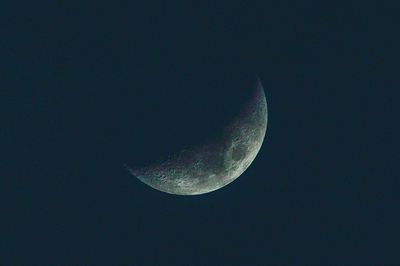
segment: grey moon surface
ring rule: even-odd
[[[267,126],[267,104],[265,94],[261,82],[257,79],[256,88],[252,88],[254,92],[252,96],[248,102],[244,104],[238,115],[233,119],[231,123],[224,128],[217,139],[210,140],[196,147],[187,148],[169,156],[169,158],[164,161],[152,164],[141,168],[135,169],[126,166],[131,173],[144,183],[155,189],[171,194],[182,195],[199,195],[217,190],[227,185],[236,179],[248,168],[255,158],[259,151],[263,142]]]

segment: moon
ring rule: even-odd
[[[268,112],[266,99],[263,87],[258,77],[256,82],[251,89],[252,95],[249,99],[241,108],[238,113],[218,135],[218,136],[195,147],[186,148],[176,153],[171,155],[163,161],[155,163],[139,168],[132,168],[128,165],[125,165],[129,171],[141,181],[153,188],[167,193],[179,195],[199,195],[217,190],[227,185],[236,179],[248,168],[255,158],[261,147],[266,133]]]

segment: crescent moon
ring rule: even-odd
[[[268,115],[266,97],[260,80],[257,78],[256,86],[253,89],[254,93],[250,99],[242,108],[239,113],[223,131],[217,139],[211,140],[196,147],[186,149],[172,155],[165,161],[138,168],[131,168],[127,165],[125,165],[129,171],[141,181],[153,188],[167,193],[179,195],[199,195],[217,190],[227,185],[239,177],[251,164],[260,150],[266,132]]]

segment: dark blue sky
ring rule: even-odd
[[[9,265],[21,264],[194,265],[341,264],[371,264],[398,263],[399,229],[399,176],[396,164],[400,160],[395,144],[398,116],[395,102],[398,98],[399,45],[395,3],[348,1],[344,2],[308,1],[249,2],[232,0],[216,3],[209,1],[170,3],[97,2],[93,4],[47,3],[29,2],[0,5],[0,93],[5,115],[3,122],[6,155],[1,163],[2,203],[0,242],[0,264]],[[172,196],[149,188],[127,172],[122,164],[132,156],[147,158],[200,137],[216,128],[232,111],[243,95],[241,76],[257,73],[266,91],[269,113],[268,131],[263,146],[255,161],[239,179],[219,191],[195,197]]]

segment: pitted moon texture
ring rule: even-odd
[[[261,147],[266,132],[267,124],[267,104],[263,88],[260,82],[258,81],[256,90],[250,101],[245,105],[237,117],[225,129],[218,140],[214,140],[197,147],[185,149],[171,156],[165,161],[137,169],[133,169],[128,166],[128,170],[140,180],[146,184],[158,190],[168,193],[180,195],[194,195],[207,193],[218,189],[225,186],[233,181],[241,175],[249,166],[253,162]]]

